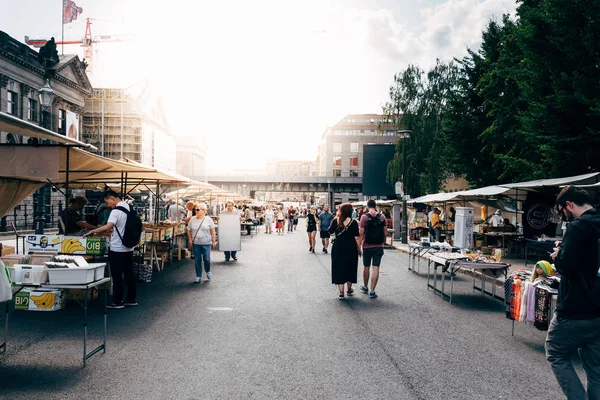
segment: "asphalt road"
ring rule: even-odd
[[[453,305],[426,289],[426,267],[419,276],[407,271],[407,255],[396,251],[386,251],[382,265],[377,300],[358,292],[354,297],[340,302],[330,277],[330,255],[309,253],[302,219],[298,231],[292,234],[243,237],[238,262],[225,263],[222,253],[212,252],[213,281],[195,284],[192,263],[187,259],[154,274],[151,284],[138,284],[140,307],[108,311],[108,352],[91,357],[86,368],[81,368],[81,310],[74,305],[55,313],[11,312],[8,353],[0,357],[0,399],[401,399],[547,399],[563,397],[544,357],[545,333],[518,323],[513,338],[510,321],[505,318],[502,305],[472,292],[470,277],[462,276],[455,285]],[[90,312],[91,347],[100,341],[101,309],[96,303]]]

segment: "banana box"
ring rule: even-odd
[[[38,289],[26,288],[15,295],[14,299],[15,303],[15,310],[42,311],[56,311],[64,308],[66,300],[66,296],[63,290],[55,289]]]

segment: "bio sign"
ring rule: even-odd
[[[106,238],[84,238],[76,236],[52,235],[27,235],[25,243],[25,252],[50,253],[75,254],[84,255],[84,254],[93,255],[102,255],[106,253]]]

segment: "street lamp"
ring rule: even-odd
[[[402,139],[402,184],[403,188],[402,201],[402,210],[401,233],[401,244],[408,244],[408,238],[407,209],[406,202],[407,190],[405,170],[406,168],[405,166],[406,162],[405,139],[408,139],[413,132],[410,130],[401,130],[397,132],[399,137]]]
[[[42,128],[51,129],[51,124],[48,117],[51,113],[51,109],[49,111],[45,111],[51,107],[55,95],[53,90],[50,85],[48,78],[42,88],[38,90],[40,103],[43,107],[42,118]],[[35,220],[35,234],[44,234],[46,218],[45,215],[45,186],[42,186],[37,192],[37,210],[34,211],[36,215]]]

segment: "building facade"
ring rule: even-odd
[[[323,134],[319,148],[318,167],[318,176],[347,177],[363,177],[363,158],[362,160],[363,144],[397,144],[397,134],[394,122],[386,120],[383,115],[371,114],[352,114],[346,116],[335,125],[326,129]]]
[[[0,112],[4,113],[58,133],[80,140],[82,116],[85,100],[92,92],[91,84],[85,72],[85,66],[77,55],[56,55],[56,61],[48,65],[42,64],[40,53],[5,33],[0,31]],[[28,197],[0,220],[0,231],[6,230],[8,224],[14,223],[17,229],[33,229],[35,213],[40,210],[34,210],[34,205],[43,198],[46,227],[57,227],[59,211],[65,207],[64,196],[59,192],[50,190],[48,184],[33,195]],[[0,144],[26,144],[30,141],[28,137],[10,132],[0,132]],[[54,94],[53,103],[48,107],[42,107],[39,97],[39,91],[45,84],[47,80]]]
[[[297,177],[306,176],[304,177],[312,176],[316,176],[317,171],[315,169],[316,166],[314,162],[310,161],[290,160],[284,160],[272,159],[267,162],[266,167],[267,176],[290,176]]]
[[[170,132],[161,98],[155,95],[145,82],[141,82],[126,89],[102,88],[94,88],[90,96],[86,98],[83,119],[83,138],[85,142],[92,144],[98,148],[98,154],[109,158],[116,159],[126,158],[167,171],[176,172],[176,137]]]
[[[207,173],[206,163],[207,147],[206,138],[197,136],[177,136],[176,159],[176,172],[184,176],[200,181],[205,181]]]

